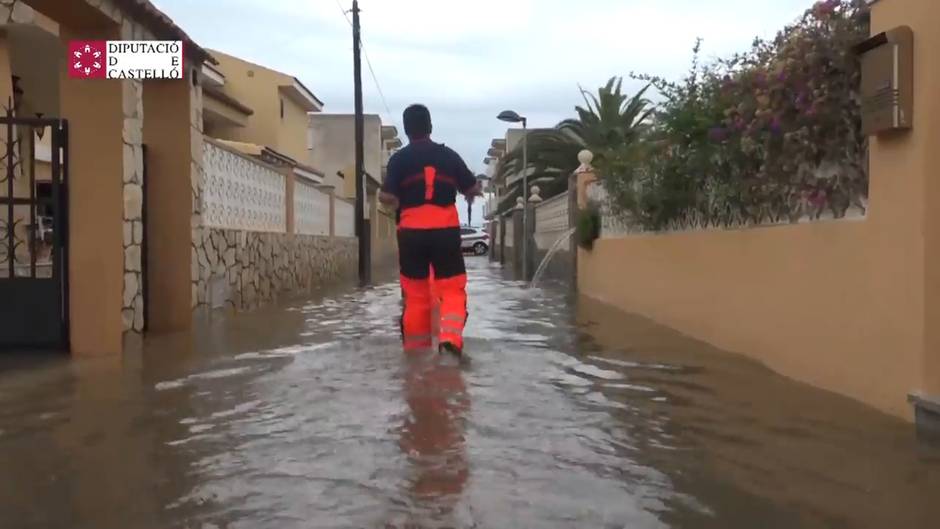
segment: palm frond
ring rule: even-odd
[[[552,185],[547,185],[542,195],[545,199],[564,190],[569,176],[578,167],[577,154],[585,148],[595,153],[595,163],[603,163],[604,157],[637,142],[646,140],[650,133],[655,110],[646,96],[651,84],[646,86],[632,96],[623,93],[621,77],[611,77],[595,94],[578,87],[585,106],[575,106],[576,117],[563,120],[551,129],[529,131],[527,138],[528,156],[525,169],[529,171],[529,181],[548,177]],[[520,143],[499,161],[494,175],[496,179],[507,179],[523,172],[523,151]],[[517,196],[520,192],[520,182],[514,182],[511,189]]]

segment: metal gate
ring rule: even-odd
[[[147,176],[148,158],[148,149],[146,144],[142,144],[143,167],[142,182],[142,212],[141,216],[142,228],[141,255],[141,291],[144,302],[143,305],[143,319],[144,325],[142,331],[144,332],[148,331],[149,319],[149,239],[148,234],[149,230],[148,217],[148,180]]]
[[[69,333],[68,290],[67,217],[68,129],[66,120],[16,117],[8,110],[0,120],[0,152],[4,153],[0,161],[0,349],[54,349],[67,350]]]

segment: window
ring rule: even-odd
[[[462,229],[461,230],[461,234],[464,235],[472,235],[476,233],[476,230],[475,230],[471,228],[464,228]]]
[[[285,114],[284,104],[284,100],[282,99],[280,99],[280,115],[281,119],[283,119]]]

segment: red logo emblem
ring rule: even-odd
[[[106,52],[107,48],[106,41],[71,41],[69,45],[69,53],[68,57],[69,65],[69,74],[71,78],[90,79],[102,79],[106,78],[106,67],[107,61]]]

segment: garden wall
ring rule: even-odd
[[[204,309],[232,308],[238,310],[254,309],[277,301],[283,297],[303,295],[316,286],[354,279],[358,266],[358,241],[352,234],[352,205],[334,196],[320,186],[294,176],[289,168],[278,168],[228,148],[224,144],[207,139],[204,145],[203,165],[205,177],[193,201],[199,205],[198,226],[193,228],[191,266],[193,308]]]
[[[726,231],[719,230],[656,235],[642,235],[597,240],[593,252],[579,251],[579,290],[584,294],[630,312],[640,314],[726,350],[749,355],[782,374],[859,399],[894,415],[909,416],[908,393],[919,387],[923,359],[923,245],[915,231],[896,230],[889,217],[873,215],[867,219]]]
[[[582,292],[626,311],[641,314],[721,348],[751,356],[783,374],[857,399],[897,416],[912,418],[909,394],[916,406],[918,425],[932,424],[940,432],[940,183],[935,174],[940,161],[940,106],[933,95],[940,72],[934,53],[940,49],[940,34],[933,29],[940,20],[940,7],[932,0],[884,0],[873,4],[871,22],[873,34],[908,24],[915,33],[913,130],[871,138],[867,216],[859,219],[724,230],[704,230],[659,234],[624,235],[597,240],[593,252],[579,250],[579,286]]]

